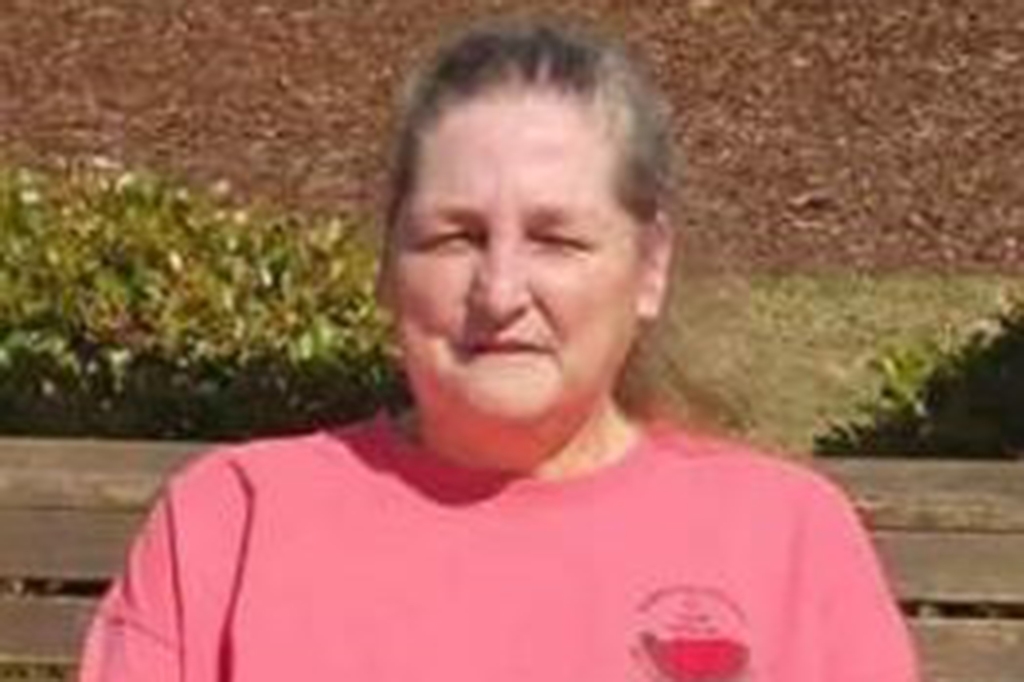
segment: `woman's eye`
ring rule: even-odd
[[[570,235],[558,233],[544,233],[533,236],[533,241],[537,244],[547,249],[555,250],[561,252],[582,252],[589,249],[589,244],[584,240]]]
[[[450,231],[442,231],[425,236],[420,243],[420,249],[429,251],[455,249],[480,246],[482,242],[482,237],[478,234],[472,231],[466,230],[452,230]]]

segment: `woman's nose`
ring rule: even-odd
[[[473,306],[476,312],[491,322],[500,324],[516,317],[527,308],[529,300],[529,290],[527,280],[527,270],[521,250],[517,244],[491,242],[480,260],[474,276],[473,289],[471,296]]]

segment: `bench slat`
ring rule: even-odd
[[[822,459],[817,465],[851,492],[876,528],[1024,532],[1024,463],[932,460]],[[168,473],[212,446],[201,443],[0,438],[0,507],[61,507],[146,508]]]
[[[44,469],[101,471],[162,471],[168,461],[175,462],[212,447],[204,443],[177,441],[153,441],[90,439],[45,439],[0,437],[0,461],[7,465]]]
[[[911,623],[924,658],[927,662],[925,679],[935,682],[1020,682],[1024,664],[1024,622],[991,620],[934,620],[924,619]],[[95,603],[89,600],[41,601],[0,600],[0,668],[15,662],[71,664],[78,652]]]
[[[141,509],[147,507],[169,473],[208,447],[192,443],[115,441],[0,439],[0,508],[72,508]]]
[[[923,619],[913,623],[924,666],[923,679],[929,682],[1021,682],[1024,678],[1024,621],[974,620],[937,620]]]
[[[897,592],[904,601],[968,604],[975,603],[1024,605],[1024,534],[992,534],[932,533],[879,531],[874,536]],[[85,580],[100,580],[108,578],[120,569],[129,542],[143,520],[142,512],[49,509],[39,510],[0,509],[0,576]]]
[[[0,509],[0,576],[20,578],[29,577],[75,580],[103,580],[120,570],[129,541],[141,524],[142,516],[137,513],[121,513],[84,510],[20,510]]]
[[[875,528],[902,529],[923,528],[933,530],[999,532],[1024,532],[1024,462],[929,460],[832,459],[819,461],[818,466],[852,493]]]
[[[1024,605],[1024,534],[989,534],[925,533],[882,531],[873,535],[895,589],[903,601],[962,604]]]
[[[35,664],[45,663],[70,664],[77,655],[97,601],[86,599],[39,600],[29,599],[0,599],[0,664],[17,662]]]
[[[141,510],[147,507],[159,492],[165,477],[150,473],[107,473],[46,470],[12,470],[0,464],[0,509],[56,509]]]

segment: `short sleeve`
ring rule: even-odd
[[[79,682],[126,682],[130,680],[147,680],[153,682],[177,682],[181,679],[179,667],[180,651],[179,595],[176,586],[176,567],[167,499],[162,499],[152,511],[142,531],[133,543],[126,567],[100,603],[88,633],[79,669]]]
[[[829,682],[917,682],[919,678],[916,657],[906,622],[900,612],[868,533],[847,498],[829,483],[821,487],[809,514],[808,546],[812,548],[807,574],[815,576],[817,604],[823,679]]]
[[[221,644],[238,582],[247,524],[248,499],[241,473],[222,457],[207,457],[172,480],[131,545],[123,570],[99,604],[86,637],[79,669],[78,682],[217,682]]]

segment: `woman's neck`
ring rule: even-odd
[[[442,459],[466,468],[487,469],[549,479],[568,478],[601,468],[620,459],[639,436],[639,428],[613,402],[609,401],[590,412],[574,419],[563,416],[526,423],[508,423],[495,420],[469,419],[462,415],[451,420],[438,419],[435,415],[412,413],[400,422],[407,434]]]

